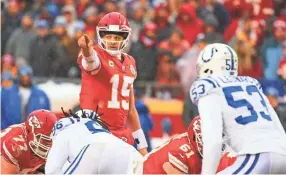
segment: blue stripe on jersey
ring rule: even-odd
[[[212,84],[215,89],[216,87],[216,86],[214,82],[213,82],[209,79],[200,79],[206,81],[211,84]]]
[[[252,173],[250,172],[253,170],[257,163],[259,158],[260,154],[256,154],[255,157],[255,158],[251,166],[245,173],[246,174]]]
[[[81,156],[77,162],[77,163],[74,167],[69,174],[71,174],[75,171],[79,164],[83,156],[90,145],[87,145],[85,149],[81,155]]]
[[[66,174],[76,161],[79,157],[81,153],[82,153],[86,146],[84,146],[76,157],[67,169],[64,173],[65,174]]]
[[[250,154],[247,154],[245,159],[239,168],[235,171],[234,172],[233,174],[237,174],[245,167],[248,162],[250,158]]]

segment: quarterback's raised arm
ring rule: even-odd
[[[83,59],[81,60],[81,64],[83,68],[87,71],[92,71],[100,68],[100,60],[96,52],[93,48],[93,44],[92,40],[87,36],[89,35],[84,35],[78,40],[78,44],[81,49],[80,54],[79,52],[79,57],[81,57],[82,55]]]
[[[217,94],[210,94],[201,98],[200,99],[198,103],[199,112],[201,119],[201,128],[203,144],[203,155],[202,174],[215,174],[220,161],[222,146],[222,116],[221,112],[222,110],[220,105],[221,104],[216,101],[220,98]]]
[[[138,113],[135,106],[134,92],[133,87],[131,87],[130,94],[129,112],[128,118],[128,122],[130,129],[131,127],[133,137],[137,145],[139,151],[143,156],[148,153],[147,150],[148,145],[143,131],[141,128],[139,117]]]
[[[60,133],[55,137],[53,138],[52,147],[50,148],[45,167],[45,174],[60,174],[64,172],[61,172],[62,168],[64,165],[64,164],[68,158],[68,152],[66,140],[62,138],[66,136],[64,133]],[[64,132],[63,130],[62,132]]]

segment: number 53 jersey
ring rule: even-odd
[[[81,64],[82,60],[82,56],[79,56],[78,63],[81,68],[82,72],[82,81],[80,97],[80,104],[83,109],[89,109],[95,111],[97,104],[99,105],[99,111],[105,114],[101,118],[110,125],[112,130],[121,128],[125,125],[128,114],[129,109],[130,93],[131,88],[133,88],[133,83],[136,77],[136,67],[134,58],[128,55],[123,53],[121,54],[123,62],[114,56],[109,55],[106,51],[102,49],[95,45],[94,49],[96,52],[100,61],[100,67],[96,70],[88,72],[84,70]]]
[[[215,103],[219,104],[223,123],[223,132],[232,149],[239,155],[244,154],[254,154],[264,152],[274,152],[286,155],[286,136],[282,126],[276,113],[270,104],[267,98],[263,93],[260,84],[257,80],[250,77],[240,76],[236,77],[232,76],[213,76],[211,77],[203,78],[196,81],[192,86],[190,92],[192,101],[199,106],[200,110],[208,110],[213,106],[200,106],[199,100],[203,98],[208,98]]]

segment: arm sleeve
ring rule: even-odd
[[[201,119],[201,127],[202,137],[204,145],[203,149],[203,153],[202,174],[215,174],[220,161],[222,146],[222,116],[221,111],[222,111],[220,103],[217,102],[220,98],[218,94],[207,94],[209,95],[203,97],[199,99],[198,106]]]
[[[82,56],[83,58],[81,62],[82,66],[85,69],[83,70],[90,71],[91,71],[99,69],[101,64],[98,55],[95,50],[93,50],[92,55],[89,57],[83,57],[85,56],[81,55],[81,52],[79,56]]]
[[[64,131],[61,132],[63,133],[59,133],[53,140],[52,147],[51,147],[48,155],[47,160],[45,167],[45,173],[48,174],[57,174],[61,173],[61,170],[68,158],[67,139],[65,139],[66,135],[65,136]]]

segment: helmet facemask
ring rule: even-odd
[[[114,31],[110,31],[103,27],[98,27],[97,29],[97,33],[98,43],[101,48],[105,50],[110,54],[114,56],[118,55],[124,50],[128,43],[130,37],[131,29],[130,30]],[[122,36],[123,38],[123,40],[121,41],[107,40],[103,39],[105,35],[109,35],[107,34],[112,34]],[[111,48],[108,46],[112,44],[117,45],[117,48]]]
[[[37,134],[33,133],[33,138],[35,138],[30,140],[32,141],[29,141],[29,145],[32,150],[37,156],[41,157],[41,158],[46,160],[49,150],[52,144],[52,142],[51,138],[45,135],[41,134]]]
[[[193,131],[194,135],[193,142],[197,143],[196,144],[197,149],[200,155],[203,156],[203,143],[202,139],[201,128],[199,122],[201,122],[197,120],[197,121],[194,122],[193,127]]]

